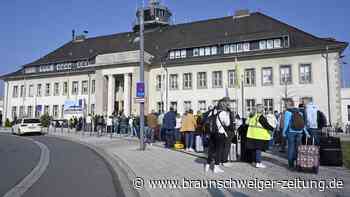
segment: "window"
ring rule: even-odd
[[[271,40],[267,40],[267,49],[272,49],[273,47],[273,42],[275,41]]]
[[[231,44],[230,47],[230,53],[236,53],[237,51],[237,45],[235,44]]]
[[[266,44],[266,40],[263,40],[259,41],[259,49],[261,49],[262,50],[267,48]]]
[[[311,64],[301,64],[299,68],[299,77],[300,83],[305,84],[307,83],[311,83],[312,78],[311,71]]]
[[[19,109],[19,118],[23,118],[25,115],[24,106],[20,106]]]
[[[204,48],[200,48],[199,51],[199,56],[204,56],[205,54],[205,49]]]
[[[42,109],[42,106],[40,105],[36,105],[35,112],[35,117],[38,118],[40,117]]]
[[[198,102],[198,109],[202,112],[206,111],[206,101],[205,100],[201,100],[199,101]]]
[[[207,56],[211,55],[211,48],[210,47],[206,47],[205,50],[205,56]]]
[[[54,84],[54,96],[58,96],[59,94],[59,83],[57,82],[55,83]]]
[[[255,69],[245,69],[245,85],[248,86],[255,86]]]
[[[58,105],[54,105],[53,108],[53,116],[54,118],[58,118],[59,116],[58,117],[59,113],[58,115],[59,110],[59,106]]]
[[[230,45],[224,45],[224,54],[229,54],[230,52]]]
[[[158,113],[163,113],[164,111],[164,102],[157,102],[157,109]]]
[[[265,113],[270,113],[272,114],[274,110],[273,103],[273,99],[263,99],[263,105]]]
[[[18,86],[13,86],[13,92],[12,96],[15,98],[16,97],[18,97]]]
[[[175,57],[175,52],[173,51],[171,51],[169,55],[170,60],[171,59],[174,59]]]
[[[27,109],[27,116],[28,118],[32,118],[33,116],[33,106],[28,106]]]
[[[170,74],[170,89],[173,90],[177,90],[178,88],[178,75],[176,74]]]
[[[350,121],[350,105],[348,105],[347,108],[348,117],[348,121]]]
[[[237,44],[237,52],[243,52],[243,44],[241,43],[239,44]]]
[[[246,113],[248,114],[246,114],[248,118],[249,113],[253,112],[255,110],[255,106],[256,104],[254,99],[246,99]]]
[[[175,53],[175,57],[176,59],[181,58],[181,51],[180,50],[176,50]]]
[[[291,67],[290,65],[283,65],[281,66],[280,67],[280,79],[281,85],[287,84],[291,84],[292,82]]]
[[[96,84],[95,80],[92,80],[91,83],[91,93],[94,94],[96,90]]]
[[[174,102],[170,102],[170,107],[171,107],[175,110],[173,111],[177,111],[177,103],[175,100]]]
[[[17,119],[17,108],[18,107],[14,106],[13,105],[11,113],[12,117],[12,119],[13,121],[16,117]]]
[[[182,49],[184,50],[181,50],[181,58],[186,58],[186,49]]]
[[[183,89],[192,89],[192,73],[184,73],[183,78]]]
[[[199,72],[197,75],[197,88],[201,89],[206,88],[207,88],[207,73],[205,72]]]
[[[51,92],[50,91],[50,85],[48,82],[45,87],[45,96],[50,96]]]
[[[313,101],[313,98],[311,97],[302,97],[301,99],[300,97],[299,103],[307,104],[308,103]]]
[[[273,72],[271,67],[267,67],[269,68],[262,68],[262,85],[272,85],[273,83]]]
[[[229,70],[228,73],[228,87],[231,88],[235,87],[236,82],[235,71],[236,70]]]
[[[198,48],[194,48],[193,51],[193,56],[195,57],[199,56],[199,49]]]
[[[214,71],[212,77],[213,75],[212,80],[212,87],[215,88],[222,88],[222,71]]]
[[[63,120],[64,116],[64,105],[61,105],[61,117]]]
[[[33,97],[34,95],[34,85],[32,84],[30,85],[29,86],[29,91],[28,95],[29,97]]]
[[[214,46],[212,47],[211,48],[211,55],[216,55],[217,53],[217,48],[218,47]]]
[[[91,114],[95,114],[95,104],[91,104]]]
[[[275,49],[276,48],[281,48],[281,39],[274,39],[273,44]]]
[[[250,49],[250,44],[251,43],[247,42],[243,44],[243,51],[249,51]]]
[[[68,93],[68,82],[64,82],[63,85],[63,95],[67,95]]]
[[[20,87],[20,97],[25,97],[25,87],[26,86],[22,85]]]
[[[84,95],[88,94],[88,81],[86,80],[84,81],[82,81],[82,94],[86,94]]]
[[[39,84],[37,86],[37,96],[40,97],[42,96],[42,86],[43,85]]]
[[[72,95],[77,95],[78,93],[78,88],[79,82],[77,81],[73,81],[72,84]]]
[[[49,105],[45,105],[44,108],[44,114],[46,114],[50,115],[50,106]]]
[[[158,92],[161,88],[162,81],[161,76],[162,75],[157,75],[156,78],[156,90],[158,90]]]
[[[188,111],[193,108],[191,106],[191,101],[184,101],[184,110],[186,111]]]

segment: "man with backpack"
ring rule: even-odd
[[[293,169],[295,167],[294,163],[297,157],[297,148],[300,144],[301,146],[302,136],[304,132],[309,138],[310,136],[306,129],[303,115],[302,114],[298,109],[294,107],[294,102],[292,99],[288,99],[287,102],[287,111],[284,112],[284,117],[283,138],[287,138],[288,146],[287,157],[288,155],[288,167],[289,169]]]
[[[219,166],[223,159],[222,157],[224,152],[224,146],[225,140],[228,136],[226,131],[230,124],[229,102],[229,98],[225,97],[218,102],[218,106],[214,108],[214,109],[210,111],[206,122],[209,126],[209,141],[208,154],[207,163],[205,166],[205,172],[208,172],[210,168],[210,165],[214,159],[215,163],[213,171],[215,173],[220,173],[224,172]]]

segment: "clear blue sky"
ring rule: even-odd
[[[142,0],[56,0],[52,1],[44,0],[6,0],[1,2],[0,9],[0,75],[14,71],[22,65],[35,60],[59,47],[71,39],[71,31],[74,27],[79,33],[87,29],[90,36],[96,36],[130,31],[132,22],[135,18],[136,7]],[[344,0],[329,1],[317,0],[246,0],[164,0],[162,1],[174,12],[175,22],[178,23],[232,15],[236,9],[248,9],[252,11],[259,11],[320,37],[333,37],[341,41],[350,42],[350,29],[349,20],[350,0]],[[342,74],[347,76],[347,85],[350,85],[350,49],[345,50],[345,60],[348,64]],[[3,83],[0,82],[0,95],[3,95]]]

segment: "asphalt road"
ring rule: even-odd
[[[40,158],[41,151],[39,147],[33,142],[29,140],[22,138],[5,134],[0,134],[0,196],[4,196],[4,194],[12,188],[26,176],[28,175],[37,164]]]
[[[79,196],[88,197],[104,197],[121,196],[121,194],[117,194],[110,170],[104,160],[94,152],[85,146],[72,142],[56,138],[45,136],[26,136],[25,138],[30,138],[46,145],[50,151],[50,161],[46,170],[36,183],[33,184],[31,188],[24,193],[23,197],[75,197]],[[0,191],[0,197],[12,187],[27,175],[35,166],[39,160],[41,151],[34,143],[17,137],[0,135],[0,159],[6,163],[1,162],[0,173],[1,178]]]

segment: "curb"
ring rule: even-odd
[[[142,190],[143,193],[133,188],[133,181],[136,176],[134,172],[129,168],[121,158],[113,154],[112,157],[111,153],[104,149],[95,145],[91,144],[64,136],[47,135],[50,137],[53,137],[62,139],[77,143],[85,146],[91,150],[95,153],[104,161],[108,168],[111,173],[114,187],[118,196],[127,197],[149,197],[149,194],[145,195],[146,190]]]

